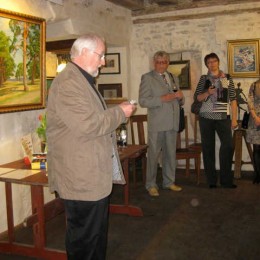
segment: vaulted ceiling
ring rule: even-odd
[[[252,3],[252,8],[255,2],[260,2],[259,0],[107,0],[107,1],[126,8],[132,11],[132,15],[135,16],[147,14],[159,13],[163,12],[180,10],[187,9],[204,7],[219,6],[219,5],[223,6],[227,5],[234,4]]]

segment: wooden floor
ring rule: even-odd
[[[197,186],[194,174],[189,178],[185,177],[183,170],[177,170],[177,183],[184,188],[182,192],[174,192],[159,189],[160,196],[154,199],[148,195],[140,179],[137,188],[131,187],[131,202],[135,205],[142,207],[145,217],[132,217],[121,215],[110,215],[109,237],[108,242],[107,260],[129,260],[133,259],[148,260],[162,260],[166,259],[179,260],[259,260],[260,252],[260,185],[252,184],[252,173],[243,173],[242,178],[236,181],[238,189],[209,189],[206,184],[204,176],[202,176],[202,183]],[[64,249],[65,222],[63,213],[47,224],[47,242],[49,247]],[[32,242],[31,230],[27,227],[17,231],[17,241]],[[120,202],[122,198],[122,187],[116,184],[111,198],[112,202]],[[0,260],[25,260],[33,258],[0,254]],[[160,185],[160,173],[158,179]]]

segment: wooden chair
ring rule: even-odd
[[[198,128],[198,124],[199,116],[197,115],[195,115],[194,128],[194,143],[188,145],[189,148],[194,150],[198,150],[198,151],[202,152],[202,146],[201,142],[198,142],[198,131],[197,133]]]
[[[143,114],[139,115],[132,115],[130,118],[130,126],[131,130],[132,144],[137,144],[144,145],[146,144],[144,126],[145,122],[147,122],[147,116],[146,114]],[[145,184],[146,174],[146,153],[145,155],[141,157],[142,161],[142,165],[145,167],[142,167],[143,183],[144,184]],[[133,176],[134,186],[136,186],[136,161],[134,158],[133,163]]]
[[[200,174],[201,154],[201,150],[198,150],[189,148],[188,130],[187,116],[185,116],[185,130],[183,131],[185,136],[185,148],[182,148],[181,146],[181,142],[182,138],[181,137],[182,133],[178,133],[177,140],[176,159],[177,160],[186,160],[186,176],[189,176],[190,174],[190,160],[193,159],[194,159],[195,166],[195,170],[197,177],[197,184],[201,183],[200,182]]]

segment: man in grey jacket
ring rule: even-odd
[[[67,64],[66,68],[55,78],[49,92],[47,112],[48,171],[49,184],[51,192],[56,191],[63,200],[65,206],[67,226],[66,235],[66,248],[68,259],[79,260],[87,259],[104,260],[106,254],[108,219],[109,197],[112,187],[112,176],[122,176],[121,182],[124,182],[115,139],[115,129],[133,113],[135,106],[127,102],[111,108],[107,107],[102,97],[96,88],[94,79],[98,74],[101,66],[105,65],[105,42],[100,36],[89,34],[76,39],[71,49],[71,62]]]
[[[169,189],[173,191],[181,191],[182,188],[175,184],[176,156],[176,141],[179,124],[179,104],[183,104],[183,94],[179,87],[179,83],[178,78],[168,72],[167,71],[170,59],[169,54],[163,51],[159,51],[154,54],[153,60],[154,70],[143,75],[141,81],[139,92],[139,102],[142,107],[148,108],[148,152],[147,165],[146,188],[148,191],[150,196],[159,196],[158,187],[156,183],[158,159],[161,151],[162,153],[162,169],[163,181],[162,185],[164,189]]]

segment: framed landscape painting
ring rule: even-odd
[[[229,74],[233,77],[243,78],[244,77],[259,77],[259,39],[253,39],[249,40],[232,40],[228,41],[228,66]]]
[[[0,9],[0,91],[0,113],[19,111],[37,109],[45,108],[46,95],[45,62],[45,30],[46,25],[44,19],[27,15]]]
[[[188,60],[185,60],[181,61],[170,61],[169,68],[168,66],[168,71],[175,75],[179,80],[180,89],[185,90],[187,90],[191,88],[190,83],[190,61]]]

